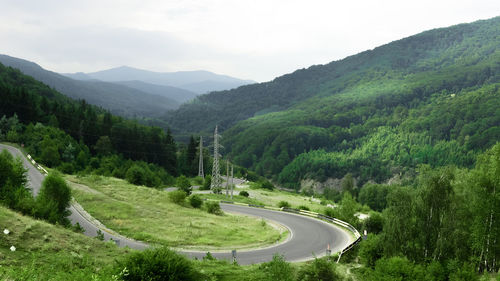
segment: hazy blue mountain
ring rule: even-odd
[[[31,76],[57,90],[68,97],[75,99],[85,99],[88,103],[96,105],[109,110],[115,114],[130,117],[155,117],[161,115],[167,110],[173,109],[178,107],[179,103],[175,100],[158,95],[151,94],[123,85],[100,81],[90,80],[75,80],[51,71],[46,70],[35,63],[5,55],[0,55],[0,62],[7,66],[13,67],[18,69],[25,74]],[[84,77],[84,74],[78,74],[78,77]]]
[[[178,102],[179,104],[184,103],[196,97],[198,95],[194,91],[190,91],[176,87],[148,83],[141,81],[135,80],[133,81],[125,81],[115,82],[113,83],[124,85],[131,88],[137,89],[144,92],[157,95],[163,96],[174,100]]]
[[[225,75],[221,75],[206,71],[191,71],[169,72],[156,72],[134,68],[125,66],[115,68],[91,73],[84,74],[91,78],[109,82],[132,81],[141,81],[152,84],[177,87],[201,94],[217,90],[226,90],[238,87],[243,85],[255,83],[255,81],[247,80],[243,80]],[[74,78],[79,79],[75,74],[64,74]]]

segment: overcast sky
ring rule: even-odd
[[[244,79],[251,79],[261,82],[271,80],[275,77],[315,64],[324,64],[425,30],[500,16],[500,1],[496,0],[421,0],[417,1],[391,0],[305,0],[301,1],[287,0],[165,0],[161,1],[51,0],[0,0],[0,53],[33,61],[47,69],[59,72],[91,72],[124,65],[162,72],[203,69]]]

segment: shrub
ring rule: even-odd
[[[290,206],[289,202],[285,201],[281,201],[278,203],[278,207],[281,208],[290,208],[291,204]]]
[[[274,189],[274,185],[270,182],[267,180],[263,180],[261,183],[261,188],[272,190]]]
[[[123,261],[118,263],[115,269],[118,274],[126,268],[128,272],[120,277],[124,280],[180,280],[200,280],[202,276],[194,267],[191,262],[185,257],[165,247],[161,248],[147,249],[141,252],[135,252],[131,254]]]
[[[104,233],[99,229],[98,228],[96,238],[97,240],[104,241]]]
[[[184,191],[180,190],[175,191],[169,192],[168,196],[171,201],[176,204],[182,205],[185,201],[187,195]]]
[[[243,190],[244,191],[240,191],[239,194],[241,196],[245,197],[249,197],[249,193],[248,192]]]
[[[374,267],[377,260],[381,258],[383,254],[383,250],[382,240],[380,236],[372,234],[368,234],[367,239],[361,242],[360,245],[359,255],[363,264],[369,267]]]
[[[341,280],[341,278],[335,270],[335,264],[326,260],[327,259],[320,259],[316,258],[311,264],[306,265],[299,271],[297,280],[309,281],[313,281],[320,280],[324,281],[335,280]]]
[[[71,191],[63,178],[57,172],[51,172],[44,180],[38,196],[36,200],[37,209],[35,212],[39,218],[47,219],[49,222],[54,223],[58,222],[62,224],[67,225],[69,222],[66,217],[70,214],[67,208],[69,207],[71,198]]]
[[[210,201],[205,204],[205,205],[207,209],[207,212],[213,214],[217,215],[221,215],[222,213],[222,211],[220,207],[219,202],[214,201]]]
[[[176,185],[179,189],[180,190],[184,191],[187,195],[190,195],[192,191],[191,183],[189,181],[184,175],[181,175],[181,176],[177,178]]]
[[[201,185],[200,190],[210,190],[211,184],[211,176],[209,175],[207,175],[204,180],[204,182],[202,186]]]
[[[301,210],[310,211],[309,207],[308,207],[304,205],[302,205],[298,206],[298,209]]]
[[[374,233],[376,234],[380,233],[383,229],[383,218],[381,214],[377,212],[370,212],[370,216],[369,217],[365,219],[364,224],[365,229],[370,233]]]
[[[192,207],[196,208],[200,208],[203,203],[203,201],[200,197],[196,195],[193,195],[189,197],[189,202]]]
[[[198,176],[196,176],[193,180],[195,184],[200,186],[204,183],[204,179],[202,177]]]
[[[294,269],[289,263],[285,261],[284,256],[279,254],[273,254],[273,258],[270,262],[264,263],[258,268],[263,271],[268,279],[266,280],[274,280],[291,281],[295,280],[295,274]]]
[[[73,174],[75,169],[74,168],[73,164],[65,162],[61,164],[57,169],[63,173],[68,174]]]
[[[134,163],[127,171],[125,175],[126,180],[131,183],[137,185],[143,185],[145,182],[146,175],[145,174],[145,170],[141,167],[135,164]]]

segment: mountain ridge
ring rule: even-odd
[[[20,69],[24,73],[56,89],[60,92],[69,97],[75,99],[85,99],[88,103],[99,106],[108,110],[115,114],[128,117],[154,117],[158,116],[165,111],[178,107],[180,103],[172,99],[162,96],[150,94],[136,89],[117,84],[95,80],[75,80],[45,69],[33,62],[5,55],[0,55],[0,62],[7,66]]]
[[[141,69],[128,66],[121,66],[113,68],[94,72],[82,73],[87,77],[109,82],[132,81],[137,80],[148,83],[165,86],[175,87],[201,94],[217,90],[224,90],[234,88],[242,85],[255,83],[256,81],[239,79],[226,75],[217,74],[206,70],[187,71],[165,72],[159,72]],[[67,73],[63,75],[70,77],[83,77],[78,73]],[[193,86],[206,81],[211,81],[209,85]]]

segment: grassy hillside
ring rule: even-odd
[[[20,215],[0,205],[0,224],[1,230],[7,229],[11,232],[7,236],[2,232],[0,238],[0,279],[5,280],[89,280],[93,275],[103,277],[96,280],[111,280],[111,269],[116,258],[128,254],[131,250],[116,247],[113,243],[100,241],[94,238],[90,238],[62,227],[56,226]],[[14,245],[16,249],[13,253],[9,248]]]
[[[427,31],[326,65],[313,66],[278,78],[271,82],[241,87],[236,90],[207,94],[171,113],[166,119],[180,133],[187,130],[209,131],[217,124],[224,130],[223,139],[226,153],[238,164],[249,167],[290,187],[297,187],[301,179],[310,178],[322,181],[329,177],[340,178],[350,171],[363,183],[368,180],[383,181],[397,174],[409,172],[418,164],[429,163],[435,166],[450,164],[470,167],[477,151],[482,151],[500,139],[499,87],[500,77],[500,17],[494,19]]]
[[[207,211],[191,207],[187,202],[181,206],[170,201],[168,192],[129,184],[123,180],[94,176],[80,178],[68,177],[71,181],[78,184],[72,184],[74,197],[90,214],[111,229],[121,234],[138,240],[166,245],[172,247],[213,249],[239,249],[269,245],[286,238],[288,234],[284,229],[278,230],[259,219],[229,214],[221,216],[207,213]]]

